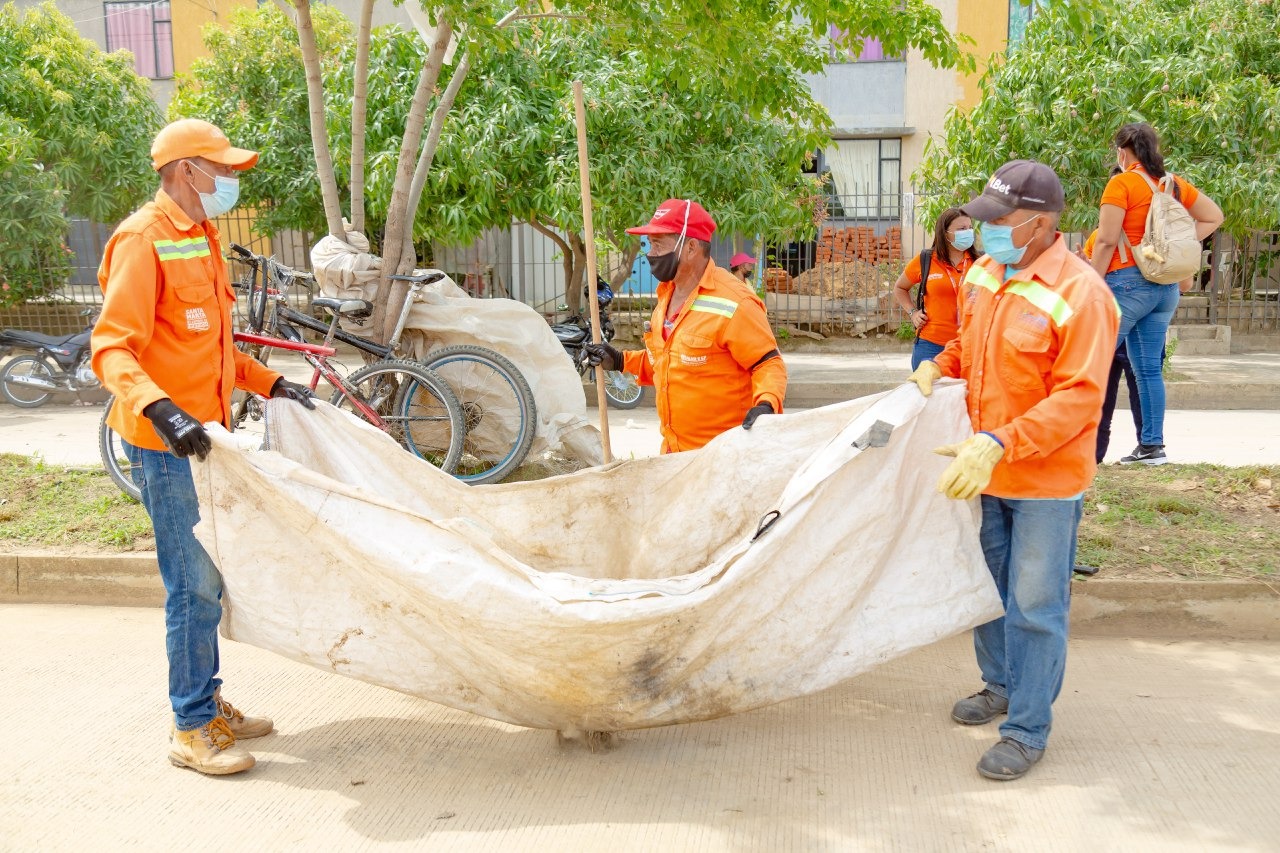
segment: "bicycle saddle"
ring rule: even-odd
[[[342,299],[326,297],[317,297],[312,300],[312,305],[338,315],[360,320],[366,319],[372,315],[373,307],[371,302],[361,299]]]

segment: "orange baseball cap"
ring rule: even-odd
[[[153,169],[158,170],[167,164],[179,159],[198,157],[239,170],[250,169],[258,160],[259,156],[257,152],[233,147],[224,132],[211,123],[197,119],[183,119],[168,124],[157,134],[151,149]]]

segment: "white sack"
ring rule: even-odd
[[[529,456],[535,459],[548,453],[562,454],[585,465],[599,465],[603,458],[599,432],[587,419],[582,380],[569,357],[543,317],[527,305],[511,299],[473,299],[448,276],[441,281],[425,286],[411,310],[402,343],[406,355],[421,359],[428,351],[455,344],[481,345],[496,351],[517,365],[533,392],[538,420]],[[312,269],[323,296],[376,301],[382,259],[369,253],[368,239],[358,232],[348,231],[346,242],[327,234],[311,250]],[[368,335],[371,330],[369,321],[359,325],[345,320],[342,327],[357,334]],[[388,308],[398,313],[399,304]]]
[[[934,488],[946,461],[930,450],[970,434],[962,384],[942,383],[927,402],[913,386],[809,412],[760,419],[750,432],[732,429],[701,450],[623,462],[537,482],[469,488],[401,450],[385,434],[323,404],[313,413],[286,401],[269,401],[268,452],[240,449],[233,436],[218,431],[207,463],[194,466],[202,520],[196,533],[224,574],[226,636],[332,671],[514,724],[565,730],[621,730],[720,717],[820,691],[903,653],[996,617],[1002,611],[978,543],[978,504],[946,500]],[[879,420],[894,427],[887,445],[860,450],[850,446]],[[782,513],[770,529],[752,543],[761,519],[775,509]]]

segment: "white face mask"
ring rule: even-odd
[[[213,193],[204,193],[197,190],[207,218],[212,219],[230,212],[237,205],[239,192],[239,178],[211,175],[193,162],[187,161],[197,170],[214,180],[215,188]]]

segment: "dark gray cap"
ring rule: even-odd
[[[963,206],[962,211],[971,218],[979,221],[988,222],[1019,209],[1053,212],[1063,211],[1065,204],[1064,192],[1059,178],[1051,168],[1037,161],[1025,160],[1014,160],[1000,167],[991,178],[982,193]]]

